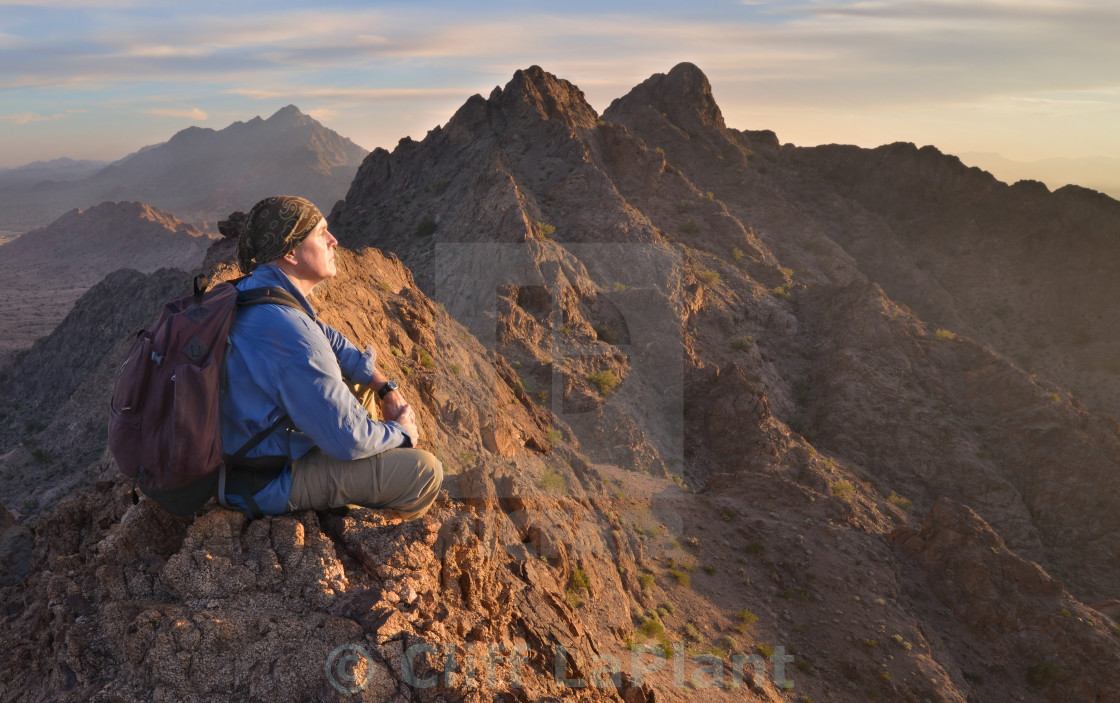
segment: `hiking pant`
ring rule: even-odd
[[[353,460],[341,460],[330,457],[317,448],[291,464],[292,482],[288,511],[312,509],[321,511],[353,504],[374,508],[388,508],[398,511],[403,519],[410,520],[422,516],[429,508],[438,494],[443,478],[441,462],[429,452],[412,448],[396,448],[369,457]],[[353,389],[371,417],[376,418],[376,394],[368,388]]]

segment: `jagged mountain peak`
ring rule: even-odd
[[[504,110],[519,110],[527,106],[545,119],[558,120],[571,127],[594,127],[598,116],[592,107],[588,104],[582,91],[573,84],[545,71],[539,66],[533,65],[526,69],[518,70],[503,90],[494,90],[489,101]]]
[[[720,129],[726,128],[722,113],[712,93],[711,85],[705,74],[695,64],[684,62],[677,65],[666,74],[655,74],[632,90],[624,97],[614,100],[604,114],[624,113],[648,106],[685,131],[691,132],[713,127]]]
[[[295,104],[290,104],[278,110],[264,122],[269,125],[290,127],[291,126],[299,126],[305,124],[318,124],[318,122],[303,112],[302,112]]]

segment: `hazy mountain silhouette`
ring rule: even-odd
[[[83,211],[75,208],[47,226],[30,232],[3,247],[3,255],[0,259],[0,289],[5,297],[5,304],[0,311],[0,367],[13,355],[53,330],[77,299],[111,272],[125,267],[149,273],[167,267],[178,267],[188,271],[201,265],[205,252],[213,241],[211,237],[197,228],[146,204],[106,202]]]
[[[236,122],[221,130],[193,127],[180,131],[165,143],[147,147],[108,165],[91,176],[70,183],[42,182],[30,188],[7,188],[0,191],[0,230],[25,231],[51,221],[69,209],[86,207],[108,200],[142,201],[174,214],[178,218],[213,229],[216,221],[233,210],[246,209],[262,197],[279,193],[302,193],[326,211],[343,194],[366,151],[290,105],[266,119],[256,117],[246,122]]]

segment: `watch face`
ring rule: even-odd
[[[388,381],[386,385],[387,387],[387,392],[393,391],[398,389],[398,384],[394,381]]]

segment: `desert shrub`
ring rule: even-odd
[[[802,436],[806,440],[810,442],[815,440],[818,433],[811,420],[803,416],[798,415],[791,418],[788,423],[790,429]]]
[[[840,480],[830,484],[830,490],[833,495],[841,498],[847,500],[853,497],[855,493],[854,487],[848,480]]]
[[[589,590],[590,583],[586,573],[581,567],[577,566],[573,571],[569,583],[569,587],[578,590]]]
[[[567,483],[563,474],[555,467],[550,466],[545,469],[540,480],[541,487],[553,493],[567,493]]]
[[[603,370],[586,375],[586,379],[599,390],[600,394],[605,395],[614,390],[619,385],[619,380],[615,374],[609,369]]]
[[[682,232],[689,234],[696,233],[699,229],[699,225],[691,219],[685,222],[681,227]]]
[[[555,226],[548,223],[542,221],[538,221],[537,224],[542,236],[545,238],[549,238],[552,237],[556,230]]]
[[[909,511],[912,506],[912,501],[904,497],[897,495],[893,490],[888,498],[889,502],[905,511]]]
[[[431,236],[437,228],[437,223],[431,216],[425,216],[418,224],[416,228],[416,235],[422,237]]]
[[[943,329],[938,329],[935,334],[936,339],[941,340],[952,340],[956,338],[956,334],[950,331]]]
[[[701,280],[706,284],[710,286],[717,285],[720,281],[720,273],[710,270],[703,270],[700,275]]]
[[[1027,673],[1027,678],[1030,683],[1036,686],[1045,686],[1053,682],[1061,672],[1060,666],[1051,660],[1044,660],[1028,668]]]
[[[598,339],[609,344],[615,344],[620,340],[617,332],[605,324],[601,324],[594,327]]]

